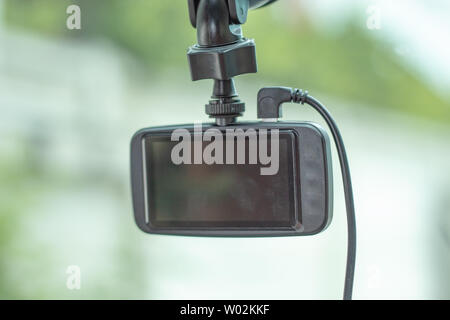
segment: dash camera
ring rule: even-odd
[[[304,91],[286,87],[266,87],[259,90],[257,98],[257,117],[262,122],[240,122],[236,119],[245,112],[245,104],[238,97],[233,78],[238,75],[257,72],[255,41],[243,37],[241,26],[247,19],[247,10],[267,5],[277,0],[188,0],[189,20],[197,32],[197,43],[189,48],[187,55],[192,80],[212,79],[214,83],[211,99],[205,106],[205,113],[216,121],[212,123],[169,126],[142,129],[133,136],[131,143],[131,185],[135,220],[139,228],[146,233],[197,236],[280,236],[313,235],[322,231],[331,223],[333,190],[330,145],[328,135],[319,125],[309,122],[279,122],[282,104],[288,102],[306,104],[315,109],[326,122],[334,139],[341,168],[346,207],[348,232],[347,259],[343,298],[351,300],[356,256],[356,222],[350,171],[344,143],[336,122],[324,105]]]
[[[258,122],[248,123],[244,122],[223,127],[212,124],[183,125],[142,129],[135,134],[131,143],[131,170],[132,190],[135,220],[141,230],[148,233],[217,236],[264,236],[313,235],[323,230],[330,224],[332,213],[332,175],[329,139],[325,131],[318,124],[302,122]]]
[[[212,99],[205,106],[205,112],[216,122],[202,125],[184,125],[143,129],[134,134],[131,144],[131,170],[132,190],[135,220],[140,229],[149,233],[215,236],[274,236],[315,234],[325,229],[330,222],[332,209],[332,181],[329,139],[325,131],[318,124],[295,122],[284,123],[276,121],[281,115],[278,104],[295,97],[294,91],[284,88],[263,88],[258,95],[258,118],[273,122],[238,122],[237,118],[245,112],[245,104],[238,97],[233,78],[241,74],[257,72],[257,67],[254,41],[243,36],[240,25],[245,22],[248,9],[263,6],[273,2],[269,0],[188,0],[190,22],[197,30],[198,43],[190,47],[187,54],[192,80],[214,79]]]

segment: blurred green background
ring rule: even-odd
[[[141,127],[208,120],[202,110],[211,93],[211,81],[190,82],[185,49],[196,42],[195,30],[190,26],[186,1],[142,0],[0,0],[0,299],[159,298],[246,298],[255,299],[340,298],[343,284],[346,241],[345,214],[339,169],[335,163],[335,211],[333,224],[324,233],[315,237],[278,239],[215,239],[151,236],[140,232],[133,222],[129,183],[129,139]],[[450,42],[450,5],[445,1],[373,1],[281,0],[269,7],[250,12],[248,21],[243,27],[244,35],[256,41],[259,73],[236,78],[237,89],[248,106],[244,119],[256,119],[256,92],[261,86],[280,85],[304,88],[324,102],[335,115],[346,141],[353,175],[358,227],[358,253],[354,298],[450,298]],[[284,109],[285,119],[322,121],[310,109],[286,105]],[[66,9],[72,3],[81,7],[81,30],[68,30]],[[68,290],[66,267],[77,265],[81,271],[81,290]],[[380,28],[368,28],[374,13],[379,14]]]

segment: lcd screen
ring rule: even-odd
[[[278,159],[272,158],[272,161],[278,161],[278,170],[275,174],[265,175],[261,174],[261,169],[270,165],[262,164],[259,157],[256,164],[250,162],[250,140],[245,136],[245,163],[238,163],[238,139],[234,138],[232,163],[226,162],[227,153],[226,142],[223,143],[223,163],[206,164],[203,158],[194,165],[194,154],[200,145],[203,152],[211,142],[200,140],[199,145],[195,146],[195,138],[192,134],[190,147],[191,163],[174,163],[173,152],[179,141],[171,141],[170,134],[152,134],[144,136],[143,141],[145,187],[146,191],[146,221],[155,227],[210,228],[274,227],[291,228],[297,224],[295,197],[296,188],[295,175],[298,168],[293,146],[296,140],[294,133],[289,130],[280,130],[278,142]],[[267,155],[274,155],[270,138],[265,141]],[[257,134],[258,157],[261,150],[260,138]]]

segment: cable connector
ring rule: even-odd
[[[301,89],[297,89],[297,88],[293,90],[292,100],[293,101],[291,102],[304,104],[307,100],[308,96],[308,91],[304,91]]]
[[[287,87],[265,87],[260,89],[257,96],[257,117],[260,119],[277,119],[282,117],[282,111],[281,107],[282,103],[288,102],[292,102],[304,104],[306,101],[308,96],[308,92],[300,89],[295,89]]]

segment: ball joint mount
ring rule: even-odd
[[[246,39],[242,33],[241,25],[246,22],[248,10],[266,5],[277,0],[188,0],[189,15],[192,26],[197,29],[197,44],[190,47],[187,53],[192,80],[214,79],[213,93],[210,102],[204,106],[206,114],[215,119],[217,125],[223,126],[235,122],[237,117],[241,116],[245,110],[245,103],[239,99],[234,83],[233,77],[243,74],[257,72],[255,45],[253,39]]]

